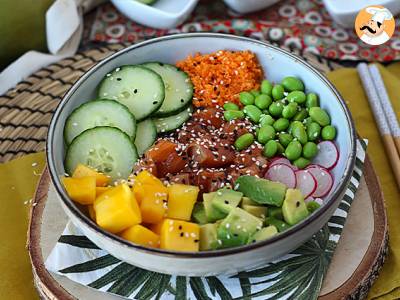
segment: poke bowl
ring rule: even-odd
[[[157,38],[128,47],[108,57],[84,74],[69,90],[57,108],[49,128],[46,151],[49,172],[62,207],[74,225],[95,244],[121,260],[151,271],[182,276],[204,276],[234,273],[257,267],[291,251],[309,239],[327,223],[343,197],[354,167],[356,146],[354,126],[349,112],[341,96],[324,76],[302,59],[280,48],[248,38],[212,33],[190,33]]]

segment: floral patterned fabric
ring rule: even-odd
[[[334,23],[324,6],[321,0],[282,0],[275,5],[261,11],[245,15],[239,15],[232,11],[221,1],[211,1],[212,4],[199,4],[188,20],[176,29],[164,30],[155,29],[143,26],[127,19],[110,4],[105,4],[97,9],[95,20],[92,26],[90,37],[92,41],[113,43],[120,42],[127,42],[134,43],[147,39],[164,35],[183,32],[220,32],[246,36],[269,41],[273,43],[291,48],[298,48],[305,52],[311,52],[327,58],[339,60],[359,60],[387,62],[400,59],[400,26],[397,27],[393,36],[386,44],[378,46],[369,46],[358,39],[354,30],[344,29]]]

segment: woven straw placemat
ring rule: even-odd
[[[81,52],[72,57],[67,58],[42,69],[20,82],[15,88],[10,90],[4,95],[0,96],[0,163],[5,162],[17,157],[27,154],[45,150],[45,142],[47,131],[52,115],[63,96],[74,83],[87,71],[98,62],[113,53],[129,45],[126,44],[114,44],[99,47]],[[301,56],[319,70],[324,73],[341,66],[311,54],[297,52]]]

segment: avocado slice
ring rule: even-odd
[[[315,201],[311,201],[306,204],[306,205],[309,212],[312,213],[318,209],[319,209],[320,205],[320,204]]]
[[[205,211],[205,213],[207,217],[207,221],[211,223],[224,218],[227,214],[228,213],[224,213],[216,209],[212,206],[212,202],[213,198],[216,193],[217,192],[212,192],[210,193],[204,193],[203,196],[203,203]]]
[[[246,205],[242,205],[242,208],[249,213],[259,218],[264,219],[266,219],[265,218],[267,214],[267,207],[263,206],[258,206],[248,205],[244,204]]]
[[[220,189],[215,193],[213,198],[212,201],[212,207],[228,215],[230,211],[234,208],[238,206],[242,198],[243,194],[240,192],[235,191],[230,189]]]
[[[251,214],[240,208],[237,207],[232,210],[219,226],[217,232],[218,239],[220,240],[220,247],[225,248],[238,246],[247,244],[249,239],[257,230],[261,230],[262,226],[262,220],[256,217]]]
[[[282,232],[286,230],[290,227],[290,225],[281,220],[277,219],[273,217],[268,217],[267,219],[266,217],[265,224],[268,225],[272,225],[276,227],[279,232]]]
[[[246,205],[257,206],[259,206],[262,205],[256,202],[251,200],[250,198],[246,197],[242,197],[242,199],[241,206]]]
[[[269,207],[268,210],[268,217],[272,217],[278,219],[283,220],[283,216],[282,209],[281,207]]]
[[[196,202],[193,209],[192,214],[192,219],[197,223],[201,225],[207,223],[207,217],[205,211],[204,204],[201,202]]]
[[[288,189],[285,198],[283,202],[282,209],[284,219],[289,225],[293,225],[301,221],[306,218],[309,214],[308,210],[303,197],[301,191],[297,189]]]
[[[217,238],[217,224],[213,223],[209,223],[200,226],[200,250],[204,251],[207,250],[212,250],[216,249],[218,245]]]
[[[243,193],[247,197],[256,202],[260,204],[266,204],[279,207],[281,206],[284,199],[287,187],[283,184],[278,182],[274,182],[264,179],[253,176],[245,175],[238,178],[235,183],[235,189]]]
[[[259,241],[266,240],[279,233],[276,227],[272,225],[269,226],[264,228],[257,232],[250,238],[249,243],[254,243]]]

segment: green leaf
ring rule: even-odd
[[[229,292],[225,287],[221,281],[216,277],[214,276],[210,276],[212,277],[206,277],[206,279],[209,285],[210,289],[210,291],[212,287],[214,291],[216,290],[216,291],[220,297],[221,300],[231,300],[232,298],[231,294]],[[215,296],[215,292],[213,292],[212,291],[213,296]]]
[[[333,223],[339,225],[343,227],[346,221],[346,218],[339,216],[332,216],[329,220],[330,223]]]
[[[124,294],[124,289],[127,285],[128,281],[133,277],[135,276],[136,270],[134,269],[125,275],[126,276],[121,277],[114,282],[108,289],[107,291],[112,293],[121,295]]]
[[[339,227],[329,226],[329,230],[331,234],[335,234],[340,235],[342,232],[343,228]]]
[[[305,280],[299,285],[298,286],[287,300],[298,300],[303,296],[308,295],[308,290],[307,288],[308,286],[315,276],[311,277],[311,275],[309,278]]]
[[[363,139],[358,139],[358,140],[360,143],[364,151],[366,151],[367,147],[367,144],[365,140]]]
[[[351,190],[353,193],[354,195],[356,193],[357,189],[357,187],[350,181],[347,188]]]
[[[72,273],[77,273],[88,272],[101,269],[106,267],[117,263],[121,261],[118,259],[108,254],[107,255],[91,260],[65,268],[66,269],[59,270],[60,273],[65,273],[63,274]]]
[[[134,269],[135,267],[123,262],[110,271],[88,285],[90,287],[94,288],[99,289],[114,281],[123,277]]]
[[[346,202],[342,201],[339,205],[339,208],[347,212],[348,213],[350,209],[350,205]]]
[[[89,240],[86,236],[72,235],[63,235],[59,238],[58,242],[60,243],[69,244],[69,245],[81,248],[92,249],[100,249],[99,247]]]
[[[152,272],[139,268],[134,268],[126,277],[124,281],[122,277],[118,282],[116,282],[110,287],[108,291],[120,295],[125,296],[129,296],[135,291],[151,276]]]
[[[159,285],[159,290],[157,294],[155,299],[157,300],[161,299],[162,295],[168,290],[168,286],[170,282],[171,276],[169,275],[163,274],[163,276]]]
[[[187,288],[187,281],[186,277],[181,276],[177,276],[176,279],[176,295],[175,300],[186,300]]]
[[[138,292],[135,297],[138,299],[144,300],[146,299],[150,299],[154,296],[159,292],[161,282],[162,282],[164,277],[167,276],[171,277],[169,276],[171,275],[159,274],[161,273],[150,272],[151,274],[150,276],[145,283]],[[166,288],[166,286],[165,286],[163,291],[161,292],[165,292]]]
[[[210,300],[212,299],[208,296],[201,278],[199,277],[190,277],[189,282],[194,294],[196,298],[197,299],[206,300]]]
[[[356,172],[356,170],[354,170],[352,174],[352,178],[353,176],[359,183],[361,179],[361,175]]]
[[[249,279],[248,278],[244,278],[240,277],[239,280],[242,292],[242,299],[247,300],[251,300],[250,293],[251,295],[251,284]]]
[[[342,201],[344,201],[350,206],[352,204],[353,200],[350,196],[345,194],[342,199]]]

